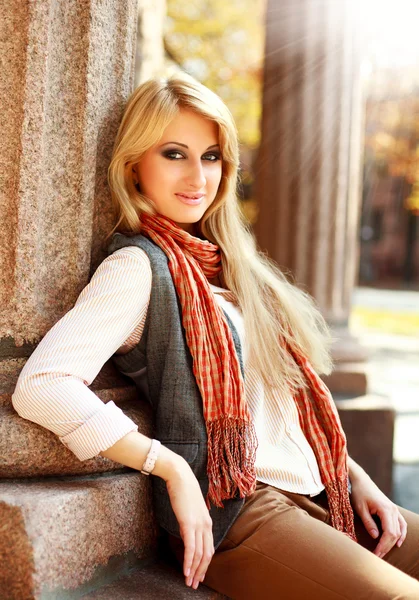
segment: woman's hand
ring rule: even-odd
[[[203,580],[210,562],[214,553],[214,549],[212,529],[212,521],[207,508],[198,482],[187,462],[181,457],[176,454],[175,468],[171,469],[170,475],[165,479],[172,507],[179,524],[180,532],[185,548],[183,570],[186,580],[186,585],[191,586],[196,589]]]
[[[351,497],[353,507],[361,519],[368,533],[375,539],[379,536],[377,526],[371,515],[377,515],[380,520],[383,533],[379,542],[374,551],[374,552],[380,559],[389,552],[394,545],[400,547],[406,538],[407,530],[407,523],[399,511],[397,506],[389,499],[385,495],[375,484],[367,474],[355,463],[351,460],[350,465],[350,475],[352,488]]]
[[[179,524],[181,536],[185,545],[184,571],[187,586],[193,585],[196,590],[199,582],[203,580],[214,552],[212,529],[212,522],[198,482],[189,465],[182,457],[162,444],[152,475],[160,477],[166,482],[171,504]],[[150,448],[151,439],[136,431],[127,434],[110,448],[100,454],[114,461],[136,469],[140,471]]]

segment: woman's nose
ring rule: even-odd
[[[206,179],[203,166],[201,160],[191,163],[190,167],[187,174],[187,181],[188,185],[197,189],[202,189],[206,184]]]

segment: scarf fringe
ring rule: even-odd
[[[232,498],[239,494],[242,498],[253,493],[256,488],[256,475],[254,467],[258,442],[253,423],[242,418],[232,418],[226,417],[207,423],[208,445],[208,456],[207,471],[209,482],[209,486],[207,498],[207,507],[210,503],[222,509],[224,500]]]
[[[345,479],[339,478],[332,482],[326,484],[325,488],[330,512],[331,524],[335,529],[344,533],[354,541],[357,542],[356,532],[355,534],[354,516],[349,496],[347,478],[343,478]]]

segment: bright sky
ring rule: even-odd
[[[355,0],[353,4],[355,12],[354,16],[366,37],[370,56],[378,66],[391,67],[411,66],[419,63],[419,0]]]

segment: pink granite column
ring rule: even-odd
[[[2,228],[0,260],[0,293],[1,297],[0,338],[12,337],[17,344],[38,341],[55,320],[69,308],[87,281],[92,261],[97,262],[101,235],[110,224],[109,197],[106,182],[106,170],[123,105],[133,86],[137,1],[102,3],[95,1],[52,2],[47,0],[23,3],[16,0],[8,3],[2,21],[9,59],[1,75],[3,124],[1,144],[2,199],[0,207]]]
[[[333,351],[338,367],[328,383],[335,392],[365,394],[366,382],[364,368],[358,364],[366,359],[364,351],[348,331],[348,321],[358,259],[358,227],[362,141],[362,106],[359,51],[350,0],[324,0],[320,3],[313,0],[269,0],[267,11],[267,28],[261,148],[257,173],[259,214],[255,229],[260,244],[279,265],[292,274],[297,284],[313,295],[337,338]]]
[[[2,534],[0,542],[0,595],[11,600],[35,598],[63,594],[94,577],[97,567],[108,563],[113,576],[152,550],[155,540],[149,482],[135,472],[120,473],[121,466],[100,456],[82,463],[49,431],[16,415],[10,400],[20,371],[36,344],[48,330],[72,305],[103,255],[101,244],[112,223],[110,197],[107,182],[107,169],[122,110],[133,87],[137,36],[138,0],[113,0],[105,3],[97,0],[30,1],[9,0],[2,9],[1,28],[3,62],[0,76],[2,133],[0,141],[0,228],[0,519]],[[147,435],[151,433],[151,416],[132,389],[107,365],[91,386],[104,402],[114,399]],[[108,477],[99,477],[104,470],[109,472]]]

